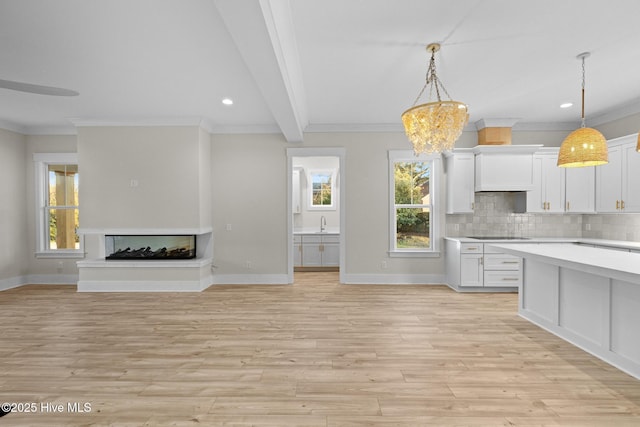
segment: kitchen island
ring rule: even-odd
[[[523,258],[523,279],[519,287],[519,315],[526,319],[639,379],[640,378],[640,253],[618,251],[611,249],[568,243],[528,243],[510,244],[491,244],[495,249]]]

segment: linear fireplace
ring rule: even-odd
[[[161,260],[184,259],[192,259],[196,257],[196,235],[105,235],[105,259],[110,260]]]

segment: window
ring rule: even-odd
[[[77,233],[79,225],[79,202],[78,198],[79,180],[77,158],[76,154],[56,153],[38,153],[34,155],[36,179],[37,215],[37,257],[77,257],[83,255],[82,240]]]
[[[439,162],[439,156],[421,156],[417,157],[410,151],[389,151],[390,181],[391,218],[390,231],[390,253],[396,256],[429,256],[438,254],[437,217],[436,206],[437,170]]]
[[[309,209],[314,210],[334,210],[336,209],[334,201],[335,189],[335,171],[325,171],[311,170],[309,173],[309,182],[311,183],[311,187],[309,203]]]

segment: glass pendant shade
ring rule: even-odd
[[[459,137],[468,121],[467,105],[456,101],[439,101],[418,105],[407,110],[401,115],[406,134],[413,145],[415,154],[428,154],[452,150],[456,141]]]
[[[569,134],[562,144],[559,152],[557,165],[561,167],[582,167],[603,165],[608,163],[608,148],[606,139],[600,132],[592,128],[582,127]]]

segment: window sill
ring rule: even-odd
[[[390,258],[440,258],[440,252],[438,251],[427,252],[423,251],[389,251],[388,254]]]
[[[36,252],[35,257],[39,259],[57,258],[76,259],[81,259],[85,258],[85,253],[78,251],[46,251],[42,252]]]

